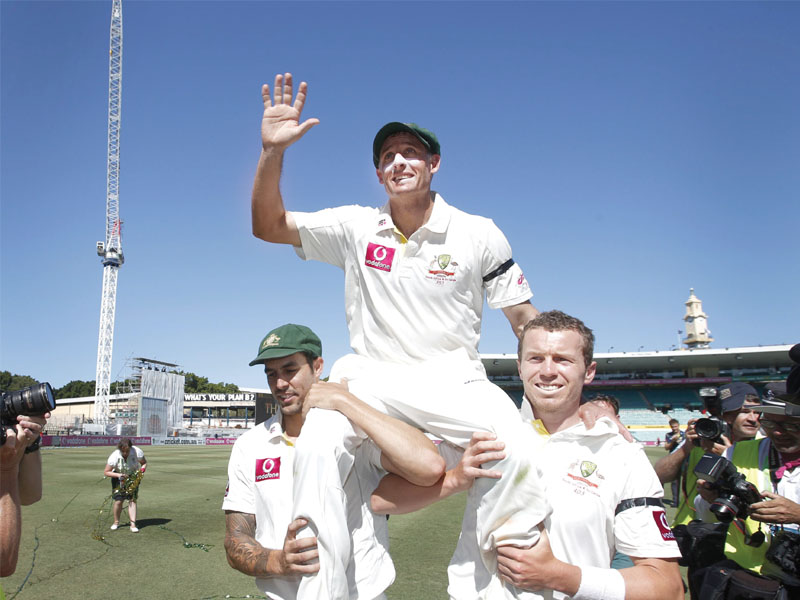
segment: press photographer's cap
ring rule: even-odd
[[[785,401],[778,399],[786,394],[786,386],[785,382],[770,382],[765,387],[760,406],[753,407],[753,411],[770,414],[785,414]]]
[[[440,144],[436,136],[433,132],[423,128],[414,123],[390,122],[383,126],[376,135],[373,142],[373,162],[376,168],[379,166],[381,150],[384,143],[389,136],[397,133],[406,132],[413,135],[433,154],[441,155],[441,151]]]
[[[795,363],[791,369],[786,381],[786,397],[782,398],[785,400],[791,400],[797,403],[800,403],[800,343],[793,346],[789,351],[789,356],[793,361]]]
[[[264,337],[259,345],[257,357],[250,362],[250,367],[275,358],[280,358],[300,352],[307,352],[314,358],[320,357],[322,353],[322,344],[317,335],[307,327],[294,324],[286,324],[272,330]]]
[[[724,413],[740,409],[743,405],[747,396],[752,396],[751,400],[758,401],[759,397],[758,392],[749,384],[742,382],[736,382],[719,387],[718,396],[721,405],[721,411]]]
[[[789,356],[795,363],[789,373],[785,382],[772,382],[767,384],[760,405],[752,409],[760,413],[786,415],[800,418],[800,344],[797,344],[789,350]]]

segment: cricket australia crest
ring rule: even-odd
[[[438,285],[442,285],[456,281],[456,271],[459,264],[452,259],[451,254],[440,254],[430,262],[426,276],[427,279],[432,281]]]
[[[583,477],[588,477],[594,473],[598,466],[594,463],[589,461],[582,461],[580,465],[580,472]]]

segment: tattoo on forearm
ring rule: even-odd
[[[256,526],[255,516],[250,514],[235,512],[226,512],[226,527],[225,548],[229,564],[234,568],[246,574],[253,576],[265,576],[274,574],[267,572],[267,563],[270,551],[259,544],[254,538]]]

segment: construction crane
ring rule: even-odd
[[[98,241],[96,250],[101,259],[103,267],[103,277],[98,350],[97,354],[94,423],[107,424],[109,419],[109,404],[118,271],[124,262],[121,240],[121,221],[119,215],[120,126],[121,120],[122,53],[123,47],[122,0],[113,0],[110,31],[109,72],[108,129],[107,181],[105,241]]]

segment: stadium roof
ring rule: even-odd
[[[169,367],[176,367],[180,365],[172,363],[161,361],[155,359],[140,357],[136,357],[131,360],[142,362],[145,363],[156,364]]]
[[[594,359],[597,363],[597,373],[673,371],[704,368],[727,369],[737,369],[776,368],[787,367],[793,364],[788,354],[791,345],[772,345],[717,349],[712,348],[662,351],[599,353],[595,353]],[[517,376],[516,354],[481,354],[481,359],[489,375],[494,376]]]

